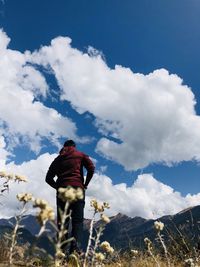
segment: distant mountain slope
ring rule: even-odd
[[[24,229],[25,227],[32,235],[36,235],[39,232],[40,226],[37,221],[36,217],[32,215],[27,215],[22,219],[20,224],[24,225]],[[0,228],[2,225],[6,225],[12,227],[12,226],[15,222],[15,218],[13,217],[12,217],[8,219],[1,218],[3,219],[0,219]],[[54,231],[52,227],[48,222],[47,224],[47,228],[50,229],[50,232]]]
[[[144,248],[144,238],[147,237],[154,241],[156,237],[156,232],[154,228],[154,221],[158,220],[164,223],[165,226],[162,234],[165,239],[169,241],[169,235],[173,236],[174,238],[178,238],[182,235],[185,239],[193,242],[196,246],[199,241],[200,213],[200,206],[195,206],[182,211],[174,215],[168,216],[164,216],[155,220],[146,220],[140,217],[130,218],[126,216],[119,214],[111,219],[111,222],[107,225],[102,238],[110,242],[114,247],[118,248],[125,248],[131,247]]]
[[[107,224],[102,237],[101,240],[106,240],[110,242],[112,246],[118,249],[124,248],[122,249],[133,248],[137,248],[141,249],[144,248],[144,238],[147,237],[151,239],[152,241],[155,240],[156,232],[154,228],[154,224],[155,220],[147,220],[140,217],[136,217],[132,218],[122,214],[118,214],[110,218],[111,222]],[[192,240],[193,244],[197,244],[199,239],[200,213],[200,206],[196,206],[184,210],[174,215],[170,216],[164,216],[157,219],[165,224],[164,229],[162,233],[165,239],[169,241],[169,233],[175,238],[179,236],[180,238],[180,233],[184,235],[187,240]],[[34,235],[38,233],[39,229],[39,225],[35,217],[31,215],[27,215],[22,222],[25,227],[24,231],[28,231],[24,235],[24,243],[27,238],[28,243],[33,241]],[[0,219],[0,235],[7,229],[12,229],[10,223],[15,221],[14,217],[9,219]],[[88,240],[90,220],[85,218],[84,225],[84,244],[85,248]],[[52,252],[52,245],[47,245],[47,241],[46,239],[40,242],[42,247]],[[55,235],[55,231],[49,223],[48,228],[50,231],[51,235]],[[97,229],[101,222],[98,221],[94,224]]]

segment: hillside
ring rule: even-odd
[[[154,220],[147,220],[140,217],[136,217],[132,218],[122,214],[117,214],[116,216],[110,217],[111,221],[105,228],[104,233],[101,239],[109,241],[112,246],[116,248],[125,250],[128,248],[133,248],[144,249],[144,238],[147,237],[151,239],[152,241],[155,240],[156,234],[154,227]],[[174,215],[170,216],[164,216],[157,219],[165,224],[164,229],[162,233],[166,241],[170,242],[169,236],[173,236],[173,238],[180,238],[180,234],[182,234],[186,240],[192,241],[193,245],[198,246],[199,234],[200,212],[200,206],[196,206],[191,208],[184,210]],[[20,243],[33,242],[34,238],[34,235],[38,233],[39,229],[39,225],[36,220],[34,216],[28,215],[23,219],[22,223],[25,227],[21,230],[22,234]],[[12,229],[10,222],[14,223],[14,219],[13,217],[9,219],[0,219],[0,236],[7,231],[11,231]],[[46,236],[44,235],[38,245],[46,249],[51,253],[53,252],[53,246],[50,244],[48,244]],[[86,219],[84,222],[84,246],[86,246],[88,237],[88,231],[90,223],[90,220]],[[48,225],[49,232],[51,236],[55,236],[55,231],[49,223]],[[98,221],[94,224],[97,229],[101,222]]]

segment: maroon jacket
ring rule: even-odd
[[[89,157],[85,154],[79,151],[74,147],[72,146],[68,146],[70,147],[63,147],[60,152],[59,154],[54,160],[50,166],[46,176],[46,182],[51,186],[56,189],[60,187],[71,186],[77,186],[82,188],[86,188],[90,181],[94,173],[95,168],[92,162]],[[85,167],[87,171],[87,174],[85,184],[84,182],[83,167]],[[56,175],[58,178],[55,183],[53,178],[55,177]]]

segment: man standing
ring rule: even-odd
[[[71,242],[70,250],[70,254],[75,251],[79,252],[81,247],[83,227],[84,212],[85,200],[85,191],[94,173],[95,166],[87,155],[77,150],[75,142],[73,140],[69,140],[64,143],[63,149],[61,149],[58,156],[54,160],[51,164],[47,173],[45,182],[46,181],[49,185],[57,190],[56,200],[57,206],[57,219],[58,229],[60,229],[60,225],[61,221],[59,209],[64,210],[65,203],[58,196],[58,189],[61,187],[65,187],[70,186],[76,188],[82,188],[84,197],[82,199],[71,203],[68,210],[68,214],[71,210],[72,226],[72,237],[74,237],[74,241]],[[87,171],[86,181],[84,181],[83,167],[85,167]],[[69,219],[66,223],[67,228],[69,225]],[[57,180],[53,181],[55,176],[57,176]],[[67,234],[65,238],[69,238]]]

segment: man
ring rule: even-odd
[[[80,252],[81,246],[83,227],[84,212],[85,200],[85,191],[94,173],[95,168],[92,162],[89,157],[85,154],[77,150],[75,142],[73,140],[69,140],[65,142],[63,147],[60,151],[58,156],[54,160],[51,164],[47,173],[46,177],[46,181],[49,185],[57,190],[56,200],[57,206],[57,219],[58,229],[60,229],[60,225],[61,221],[59,209],[64,210],[65,203],[58,197],[58,188],[63,187],[71,186],[75,188],[82,187],[84,198],[71,203],[68,210],[68,214],[71,210],[72,226],[72,237],[74,237],[74,241],[71,242],[70,250],[70,254],[75,251]],[[85,167],[87,171],[87,175],[85,181],[84,180],[83,167]],[[69,220],[66,221],[66,227],[70,226],[69,225]],[[58,177],[55,183],[54,179],[56,175]],[[65,238],[67,239],[68,235],[66,234]]]

